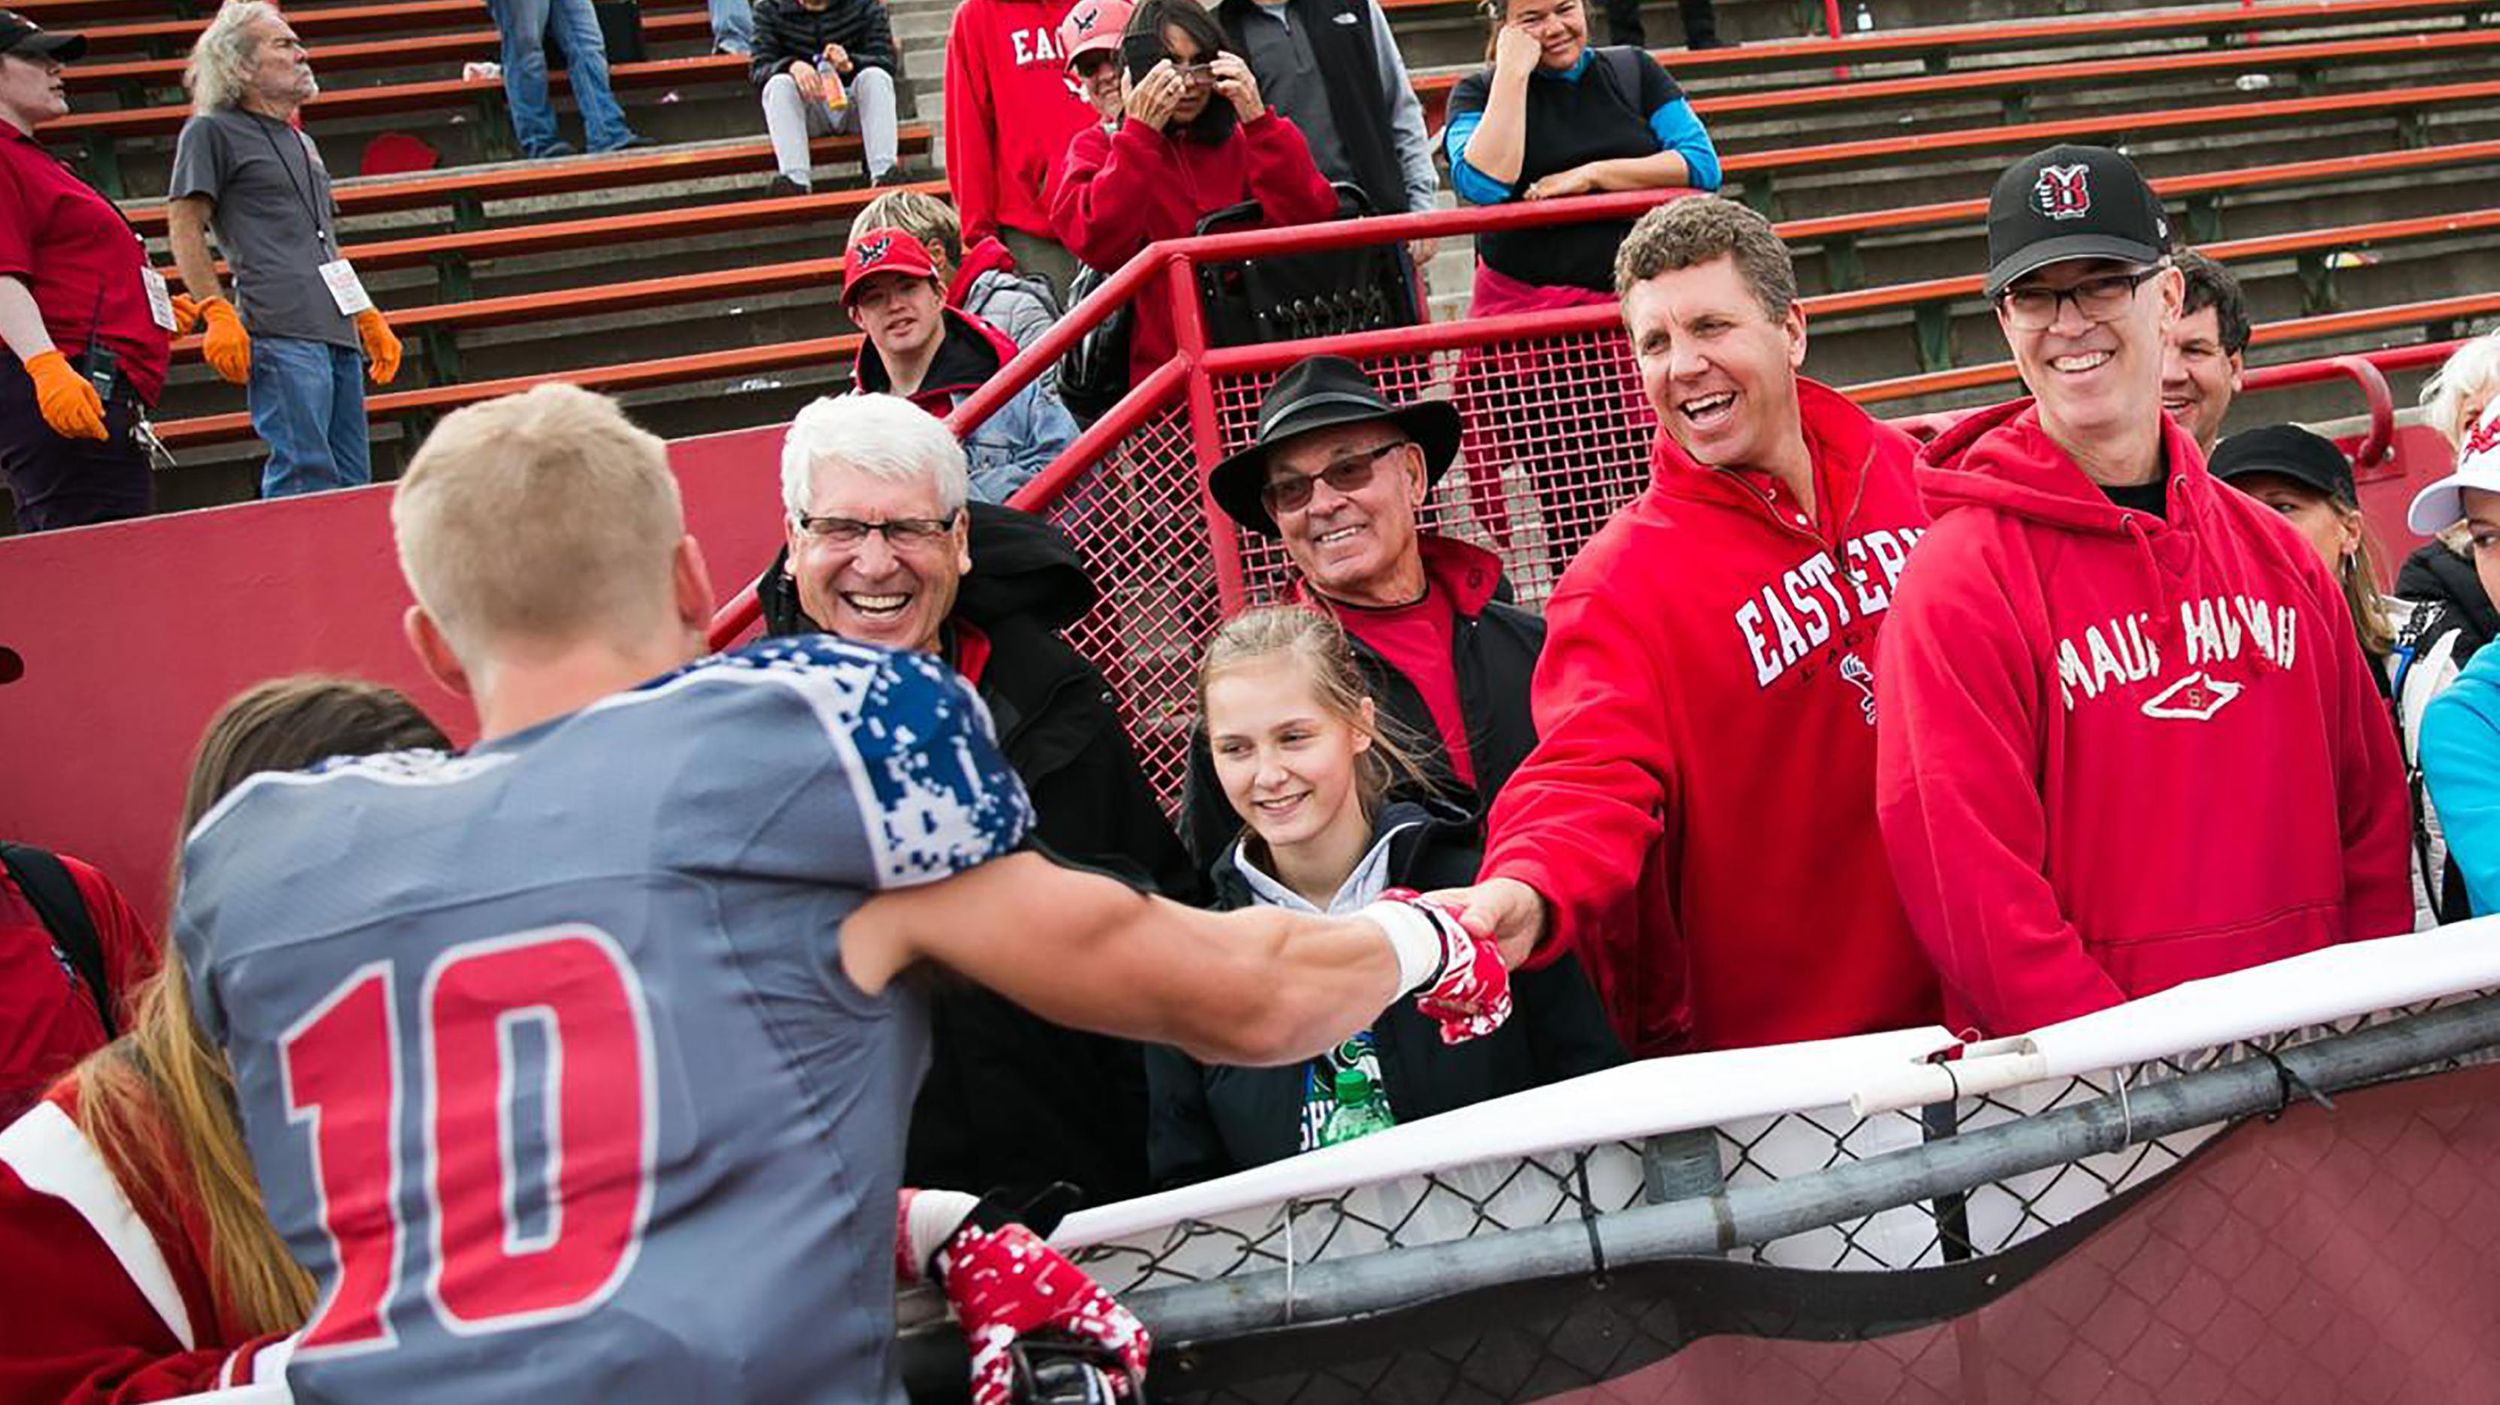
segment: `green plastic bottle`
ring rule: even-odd
[[[1369,1077],[1360,1068],[1343,1068],[1335,1074],[1333,1090],[1335,1105],[1321,1128],[1319,1143],[1323,1147],[1350,1141],[1395,1126],[1395,1120],[1382,1100]]]

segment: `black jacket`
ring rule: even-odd
[[[1547,633],[1543,618],[1504,601],[1509,593],[1496,557],[1478,547],[1428,535],[1421,538],[1428,572],[1458,607],[1451,657],[1477,785],[1471,789],[1454,776],[1437,726],[1420,690],[1376,651],[1349,632],[1349,643],[1378,709],[1423,744],[1416,759],[1431,785],[1427,791],[1402,783],[1391,792],[1391,799],[1443,801],[1472,812],[1479,826],[1494,797],[1533,748],[1538,738],[1530,706],[1530,681]],[[1183,834],[1201,871],[1213,865],[1240,832],[1240,822],[1217,782],[1204,733],[1193,734],[1183,809]]]
[[[895,52],[886,5],[879,0],[832,0],[823,11],[808,11],[795,0],[755,0],[753,7],[754,32],[751,55],[751,80],[760,89],[797,59],[816,63],[827,44],[841,44],[854,65],[854,72],[871,67],[894,73]]]
[[[1514,1015],[1496,1034],[1453,1046],[1441,1044],[1435,1023],[1416,1011],[1411,997],[1400,997],[1371,1028],[1388,1103],[1401,1123],[1618,1065],[1625,1056],[1576,957],[1567,955],[1542,968],[1513,973]],[[1147,1053],[1151,1104],[1149,1158],[1156,1188],[1193,1183],[1299,1154],[1307,1065],[1257,1068],[1201,1065],[1175,1049],[1154,1046]],[[1446,808],[1392,803],[1383,810],[1374,840],[1388,836],[1388,884],[1423,890],[1472,883],[1480,855],[1468,816]],[[1225,911],[1257,904],[1229,849],[1211,873],[1215,907]]]
[[[2472,563],[2435,540],[2423,544],[2407,557],[2397,574],[2395,594],[2406,599],[2425,601],[2440,605],[2464,632],[2456,656],[2460,663],[2500,633],[2500,612],[2483,588]]]
[[[1098,594],[1067,538],[1037,516],[976,501],[969,504],[972,569],[961,580],[952,621],[976,629],[988,644],[975,687],[992,713],[1003,755],[1023,781],[1037,810],[1037,839],[1053,856],[1189,902],[1197,896],[1197,878],[1138,764],[1105,679],[1055,633],[1091,608]],[[933,1061],[916,1105],[906,1160],[908,1184],[976,1192],[1070,1180],[1096,1205],[1136,1194],[1144,1188],[1144,1082],[1139,1045],[1051,1025],[983,988],[942,977],[932,997]],[[757,585],[768,631],[776,635],[809,631],[784,555]],[[969,635],[950,628],[949,656],[961,666]]]

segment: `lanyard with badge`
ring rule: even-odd
[[[318,183],[313,180],[312,156],[303,137],[291,127],[287,128],[305,168],[305,179],[299,182],[270,128],[277,123],[259,113],[250,114],[269,145],[274,158],[312,221],[317,244],[328,252],[337,253],[336,241],[312,195]],[[322,263],[316,268],[340,315],[352,318],[375,307],[350,263],[342,255]]]

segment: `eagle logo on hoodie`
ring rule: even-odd
[[[1862,695],[1860,704],[1864,720],[1870,728],[1876,724],[1876,699],[1872,686],[1871,669],[1855,651],[1842,656],[1837,669],[1839,677],[1855,686]]]
[[[2043,166],[2034,189],[2034,198],[2040,213],[2051,220],[2065,220],[2087,217],[2091,208],[2088,165]]]

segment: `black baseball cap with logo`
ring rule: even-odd
[[[1990,268],[1984,288],[1993,300],[2013,281],[2050,263],[2098,257],[2152,265],[2171,250],[2168,219],[2159,200],[2131,160],[2115,150],[2081,145],[2059,145],[2035,154],[2009,167],[1996,182],[1990,201],[1988,223]]]
[[[64,61],[74,61],[86,54],[87,42],[83,35],[49,32],[14,11],[0,9],[0,54],[34,58],[54,58]]]

